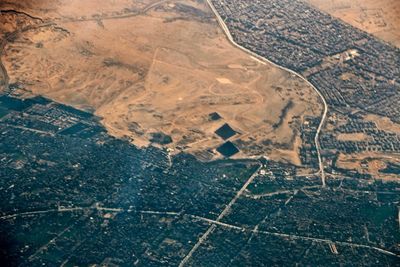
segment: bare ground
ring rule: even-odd
[[[396,0],[306,0],[312,5],[362,30],[372,34],[379,38],[400,48],[400,1]]]
[[[55,25],[25,32],[6,45],[2,59],[10,77],[10,83],[18,84],[35,94],[41,94],[63,103],[95,112],[112,135],[129,139],[138,146],[148,146],[153,133],[161,132],[171,137],[173,142],[165,145],[175,152],[184,151],[198,155],[208,150],[208,159],[217,158],[216,148],[224,141],[213,132],[226,122],[238,133],[231,139],[241,147],[241,152],[235,157],[246,157],[266,155],[273,159],[300,164],[298,149],[301,144],[298,129],[304,116],[317,116],[321,114],[322,106],[315,92],[302,80],[286,72],[267,64],[261,64],[229,43],[220,29],[207,5],[202,1],[135,1],[115,0],[103,5],[103,1],[91,0],[84,3],[74,1],[56,1],[47,9],[42,1],[18,8],[47,20],[54,21]],[[210,120],[209,113],[217,112],[222,118],[216,121]]]

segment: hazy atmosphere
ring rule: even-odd
[[[395,0],[111,0],[42,0],[22,1],[0,0],[0,202],[0,261],[3,266],[344,266],[397,266],[400,259],[400,15],[400,2]]]

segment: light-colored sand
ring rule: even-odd
[[[368,135],[367,135],[363,133],[342,133],[337,136],[337,138],[338,140],[343,141],[366,141],[368,139]]]
[[[385,154],[373,152],[364,152],[366,153],[350,154],[348,155],[340,154],[337,162],[337,166],[345,169],[356,170],[360,173],[371,174],[374,178],[389,181],[399,181],[399,176],[394,174],[388,174],[379,172],[386,168],[388,161],[396,164],[400,164],[400,158],[396,155]]]
[[[139,146],[148,145],[152,132],[162,132],[172,137],[173,143],[167,146],[177,151],[196,153],[215,148],[224,142],[213,132],[226,122],[239,133],[231,141],[241,140],[244,144],[238,157],[266,155],[274,159],[300,163],[298,158],[299,138],[298,129],[304,115],[319,116],[323,109],[317,94],[301,79],[267,64],[261,64],[230,44],[220,29],[207,5],[200,1],[139,1],[133,6],[132,1],[114,0],[104,6],[101,0],[79,1],[58,1],[49,11],[26,8],[37,16],[52,18],[57,25],[27,32],[6,46],[3,60],[9,73],[11,83],[18,83],[36,94],[42,94],[57,101],[83,109],[92,110],[99,116],[110,133],[118,137],[126,137]],[[210,122],[208,114],[216,111],[223,119]],[[281,113],[290,100],[293,104],[286,114]],[[282,124],[276,128],[272,126],[281,120]],[[148,12],[137,14],[143,7]]]
[[[389,42],[400,48],[400,1],[396,0],[306,0],[311,4],[320,9],[360,29],[372,34],[385,41]]]
[[[222,84],[232,84],[232,81],[226,78],[218,77],[220,78],[216,78],[217,81]]]

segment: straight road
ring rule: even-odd
[[[205,233],[200,237],[198,241],[192,248],[189,252],[183,259],[178,266],[181,267],[185,266],[192,256],[200,246],[208,237],[214,230],[223,218],[224,216],[230,212],[232,207],[244,192],[247,188],[253,181],[258,174],[262,166],[261,163],[260,165],[236,194],[232,200],[227,204],[225,208],[220,214],[215,221],[216,223],[211,225]]]

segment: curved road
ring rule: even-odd
[[[325,173],[322,158],[320,152],[321,150],[319,140],[320,133],[323,126],[325,122],[328,110],[328,106],[325,99],[318,89],[300,74],[292,70],[279,65],[241,46],[234,41],[227,26],[220,16],[218,12],[210,0],[206,0],[208,4],[218,20],[219,23],[226,35],[228,39],[234,46],[251,55],[255,59],[262,63],[266,62],[272,65],[295,75],[303,80],[308,84],[315,90],[322,100],[324,105],[324,111],[314,139],[318,157],[319,167],[319,171],[321,178],[323,188],[326,186],[325,177]],[[1,60],[2,54],[5,46],[7,42],[12,36],[30,29],[35,28],[52,25],[55,25],[55,23],[48,22],[33,26],[29,26],[24,29],[12,33],[4,38],[0,44],[0,75],[4,77],[3,82],[4,88],[3,92],[8,93],[9,91],[9,78],[6,70]],[[169,1],[167,0],[162,0],[145,7],[142,11],[146,12],[150,9],[158,5]],[[107,19],[124,18],[128,16],[135,16],[139,14],[130,14],[115,17],[105,18],[99,18],[102,19]]]
[[[210,0],[206,0],[211,9],[215,15],[219,23],[228,39],[233,45],[252,56],[257,60],[262,63],[266,62],[274,66],[291,73],[302,79],[314,89],[320,97],[324,105],[324,109],[323,114],[314,139],[318,157],[319,167],[319,171],[321,178],[323,188],[326,186],[325,173],[322,158],[320,153],[321,149],[319,139],[320,133],[325,122],[328,111],[328,107],[327,103],[325,99],[318,89],[312,84],[304,77],[300,74],[292,70],[285,67],[279,65],[259,55],[236,43],[233,38],[227,26]]]
[[[0,94],[5,94],[10,93],[9,84],[9,77],[6,69],[1,59],[6,45],[8,41],[14,38],[19,34],[23,32],[37,28],[49,26],[56,26],[56,22],[46,22],[42,19],[38,17],[33,16],[25,12],[9,9],[5,10],[0,10],[0,12],[9,13],[17,13],[22,14],[29,17],[29,18],[38,20],[41,22],[35,25],[31,25],[19,30],[6,34],[2,40],[0,40],[0,87],[3,87],[3,89],[0,88]],[[161,0],[144,7],[141,11],[132,13],[107,17],[103,17],[83,19],[66,19],[59,21],[64,23],[69,22],[77,22],[96,21],[101,20],[122,19],[140,15],[144,14],[153,8],[165,3],[171,0]]]

